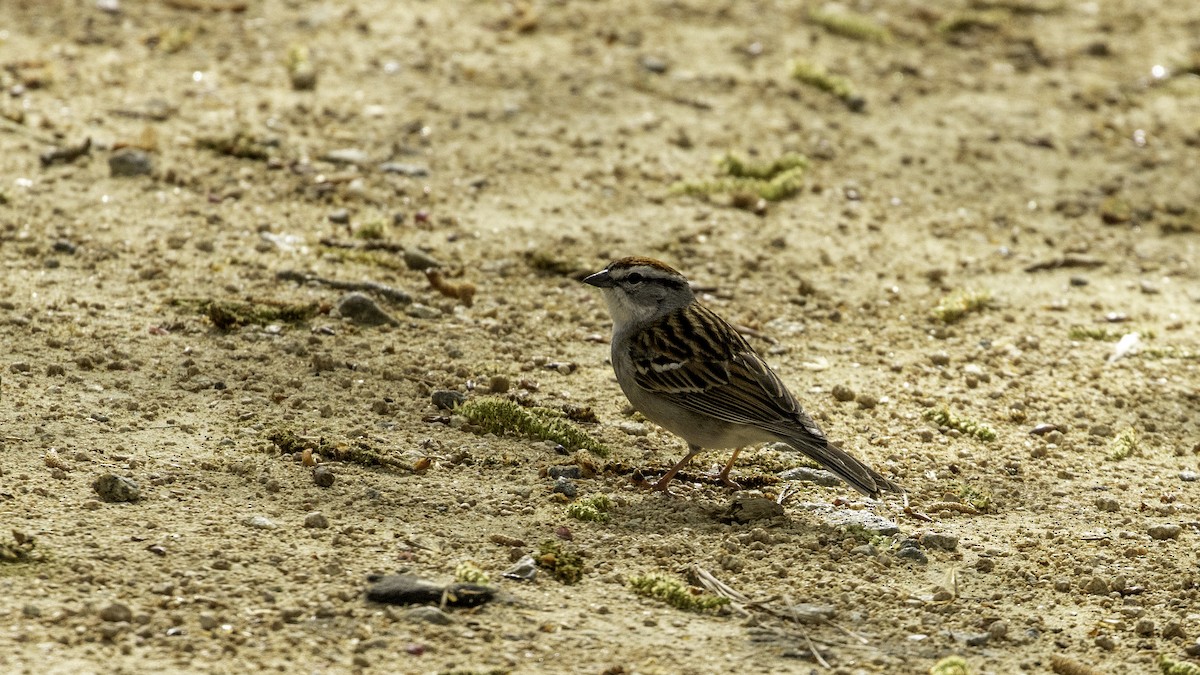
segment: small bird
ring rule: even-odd
[[[903,492],[900,488],[856,458],[832,444],[775,373],[730,324],[698,302],[686,278],[664,262],[644,257],[625,257],[582,280],[602,290],[614,324],[611,342],[611,359],[618,382],[633,407],[654,422],[686,440],[689,452],[652,487],[664,491],[680,469],[704,448],[735,448],[732,456],[719,475],[722,484],[738,487],[728,476],[743,446],[779,440],[802,452],[864,494],[877,498],[882,491]]]

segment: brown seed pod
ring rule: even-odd
[[[477,290],[475,285],[469,282],[454,283],[446,280],[438,269],[428,269],[425,273],[432,288],[443,295],[457,300],[467,307],[471,307]]]

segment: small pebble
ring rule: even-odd
[[[1156,628],[1154,621],[1146,618],[1141,618],[1135,625],[1134,630],[1137,635],[1144,637],[1149,637],[1154,635]]]
[[[440,318],[442,313],[435,308],[418,303],[414,303],[405,308],[405,314],[414,318],[428,320]]]
[[[641,67],[651,73],[660,74],[664,73],[668,70],[669,66],[666,60],[661,57],[652,55],[645,55],[638,60]]]
[[[315,484],[320,487],[331,487],[334,483],[335,477],[332,469],[325,465],[318,465],[312,469],[312,476]]]
[[[1120,504],[1116,498],[1105,496],[1101,496],[1096,498],[1095,502],[1097,509],[1103,512],[1118,512],[1120,509]]]
[[[430,175],[430,171],[427,166],[394,162],[384,162],[379,165],[379,170],[385,173],[391,173],[403,175],[411,177],[426,177]]]
[[[258,529],[273,529],[277,527],[275,523],[267,517],[260,515],[254,515],[243,520],[244,524],[250,527]]]
[[[100,610],[99,616],[103,621],[112,622],[131,622],[133,617],[131,609],[125,604],[115,602],[106,606]]]
[[[201,612],[198,616],[199,623],[202,629],[207,630],[211,630],[217,627],[220,623],[218,618],[212,612]]]
[[[337,224],[348,224],[350,221],[350,215],[347,209],[340,208],[329,213],[327,217],[330,222]]]
[[[1186,638],[1186,633],[1181,622],[1176,620],[1172,620],[1165,623],[1161,633],[1163,638],[1175,638],[1182,639]],[[1200,656],[1200,654],[1195,655]]]
[[[131,479],[113,474],[107,474],[98,478],[93,482],[92,486],[101,499],[107,502],[134,502],[139,500],[141,496],[139,485]]]
[[[344,164],[363,165],[369,162],[370,158],[368,153],[362,150],[355,148],[345,148],[332,150],[320,156],[320,160],[338,164]]]
[[[1152,539],[1158,540],[1177,539],[1183,530],[1178,524],[1160,524],[1149,527],[1148,532]]]
[[[563,476],[560,476],[555,479],[555,483],[552,490],[553,493],[560,493],[570,499],[574,499],[577,495],[578,489],[571,480]]]
[[[1004,620],[998,620],[993,622],[989,625],[987,630],[990,637],[994,640],[1002,639],[1006,637],[1009,629],[1009,623]]]
[[[582,468],[576,465],[563,465],[561,466],[551,466],[547,471],[548,476],[555,479],[562,477],[570,479],[578,479],[582,477]]]
[[[930,360],[934,365],[941,366],[947,366],[950,362],[950,356],[945,352],[936,352],[928,356]]]
[[[1083,590],[1090,594],[1097,595],[1107,595],[1110,591],[1110,586],[1105,580],[1097,576],[1092,576],[1083,584]]]
[[[530,581],[535,580],[538,569],[536,562],[532,556],[525,554],[514,565],[502,572],[502,577]]]
[[[1104,635],[1100,635],[1095,638],[1095,644],[1099,647],[1107,651],[1110,651],[1116,648],[1116,642],[1113,637],[1105,634]]]
[[[417,271],[439,268],[443,266],[441,262],[430,255],[418,249],[412,248],[406,248],[403,254],[404,262],[409,269]]]
[[[466,395],[456,391],[448,390],[440,390],[434,392],[431,396],[431,401],[437,408],[447,410],[452,410],[463,404],[467,399]]]
[[[958,538],[953,535],[941,533],[927,533],[922,538],[922,544],[927,548],[948,551],[953,551],[957,548]]]
[[[926,554],[919,549],[914,547],[903,547],[898,550],[896,554],[898,557],[908,559],[921,564],[927,563],[928,561]]]
[[[309,528],[324,529],[329,527],[329,522],[326,516],[319,512],[312,512],[307,514],[304,520],[304,527]]]
[[[853,401],[856,397],[854,390],[849,387],[842,385],[835,385],[832,390],[832,394],[835,399],[840,402],[846,402]]]
[[[340,299],[337,306],[339,314],[356,324],[374,326],[386,324],[396,326],[400,322],[386,312],[370,297],[361,293],[349,293]]]
[[[644,437],[648,435],[649,431],[645,424],[637,422],[622,422],[617,425],[617,428],[621,431],[629,435],[639,437]]]
[[[877,556],[877,551],[874,546],[867,544],[862,544],[850,550],[850,554],[853,555],[872,557]]]
[[[860,408],[867,409],[873,409],[878,406],[879,401],[877,397],[864,393],[856,396],[855,400],[858,404]]]
[[[133,177],[152,174],[153,166],[152,158],[145,152],[135,149],[124,149],[110,156],[108,160],[111,176],[116,177]]]
[[[755,497],[751,498],[739,497],[733,500],[727,508],[721,518],[725,522],[733,522],[743,524],[761,520],[766,520],[785,515],[785,510],[781,505],[770,499]]]
[[[406,617],[413,621],[428,623],[436,625],[450,625],[454,620],[446,613],[435,607],[429,606],[422,606],[420,607],[415,607],[405,613]]]
[[[984,573],[989,573],[993,571],[995,567],[994,559],[987,557],[980,557],[976,562],[974,567],[978,571]]]
[[[1195,482],[1198,480],[1198,476],[1197,472],[1189,470],[1185,470],[1180,472],[1179,477],[1181,481],[1188,482]]]
[[[991,634],[986,632],[984,633],[975,633],[964,635],[964,641],[967,646],[974,647],[978,647],[986,645],[991,638]]]

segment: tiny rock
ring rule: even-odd
[[[134,502],[139,500],[141,496],[139,485],[131,479],[113,474],[107,474],[98,478],[93,482],[92,486],[101,499],[108,502]]]
[[[115,602],[106,606],[100,610],[99,616],[103,621],[110,622],[131,622],[133,617],[131,609],[125,604]]]
[[[1148,533],[1154,540],[1161,540],[1174,539],[1178,538],[1182,531],[1181,525],[1173,524],[1160,524],[1149,527]]]
[[[313,512],[306,515],[304,522],[304,527],[309,528],[323,529],[329,527],[329,522],[326,516],[319,512]]]
[[[334,484],[335,478],[333,471],[327,465],[319,465],[312,469],[312,476],[315,484],[320,487],[329,487]]]

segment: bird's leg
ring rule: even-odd
[[[719,479],[723,485],[735,489],[739,489],[742,487],[737,483],[729,478],[729,474],[733,466],[741,451],[741,448],[736,448],[733,452],[729,460],[719,475]]]
[[[688,454],[668,471],[658,482],[654,484],[653,489],[660,491],[667,491],[667,487],[670,482],[680,470],[690,462],[692,458],[702,450],[699,446],[689,444],[688,449]]]

